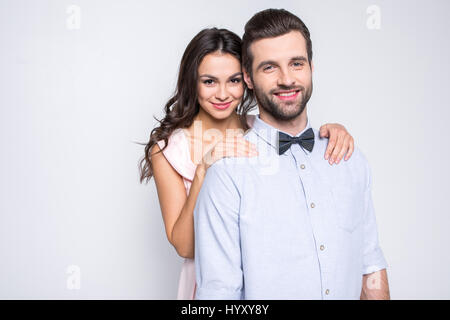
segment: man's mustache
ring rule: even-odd
[[[289,91],[294,90],[299,91],[303,91],[306,89],[302,86],[289,86],[279,85],[276,89],[272,89],[270,92],[270,94],[274,94],[280,91]]]

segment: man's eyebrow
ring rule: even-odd
[[[258,70],[265,65],[278,65],[275,61],[271,60],[264,60],[266,61],[261,61],[263,62],[259,63],[256,69],[257,70]]]
[[[258,70],[265,65],[278,65],[278,63],[272,60],[264,60],[266,61],[262,61],[257,67],[257,71]],[[301,61],[308,62],[308,59],[306,57],[302,56],[295,56],[290,59],[290,61]]]
[[[308,62],[308,59],[306,57],[302,56],[298,56],[291,58],[291,61],[300,61],[298,60]]]
[[[218,80],[218,78],[214,76],[207,74],[203,74],[199,76],[200,78],[203,77],[212,78],[210,79]],[[237,76],[242,76],[242,72],[237,72],[235,73],[228,78],[231,79]]]

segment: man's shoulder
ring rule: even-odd
[[[211,171],[213,176],[227,176],[229,180],[239,184],[238,181],[244,178],[244,176],[254,171],[254,167],[258,165],[254,158],[250,157],[232,157],[224,157],[220,159],[215,162],[208,168],[208,172]],[[251,128],[243,137],[243,138],[256,145],[257,146],[258,138]]]
[[[314,152],[319,154],[322,153],[322,157],[324,157],[326,149],[330,140],[327,138],[320,137],[319,132],[320,131],[314,128],[313,129],[315,136]],[[359,162],[363,163],[367,163],[367,159],[362,151],[359,147],[355,145],[353,153],[351,158],[349,159],[353,159],[352,163],[356,163]]]
[[[255,143],[257,142],[258,136],[255,131],[255,129],[251,128],[244,134],[243,138],[251,142]]]
[[[351,156],[347,161],[343,159],[337,164],[330,165],[325,158],[325,152],[327,148],[329,140],[328,138],[320,138],[318,130],[314,129],[315,137],[314,151],[313,151],[315,162],[321,165],[322,168],[328,168],[331,170],[330,174],[335,174],[339,176],[346,175],[350,174],[353,178],[358,178],[366,181],[370,174],[370,167],[369,162],[367,158],[363,152],[358,146],[354,145],[354,150]]]
[[[224,157],[214,162],[207,170],[207,174],[217,177],[225,177],[229,180],[234,181],[236,176],[239,175],[240,168],[242,164],[242,160],[238,160],[241,158],[233,157]]]

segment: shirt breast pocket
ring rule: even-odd
[[[337,222],[340,228],[350,233],[354,231],[361,223],[365,208],[364,192],[358,189],[360,188],[340,187],[342,188],[333,190],[333,195],[334,201],[337,217]]]

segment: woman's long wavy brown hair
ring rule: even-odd
[[[242,42],[239,36],[226,29],[211,28],[202,30],[191,40],[186,49],[181,60],[175,93],[168,101],[164,107],[165,115],[161,120],[154,117],[160,124],[151,131],[148,143],[141,143],[145,148],[145,153],[143,158],[139,161],[140,177],[140,182],[148,182],[153,175],[151,156],[152,147],[160,140],[164,140],[165,145],[161,152],[167,147],[169,137],[175,129],[188,127],[193,123],[194,117],[198,114],[200,107],[198,101],[197,91],[198,75],[198,68],[205,55],[218,51],[231,54],[241,62]],[[244,90],[244,94],[241,102],[236,111],[239,115],[241,124],[246,131],[249,128],[246,120],[247,113],[255,107],[253,92],[249,90],[243,80]]]

